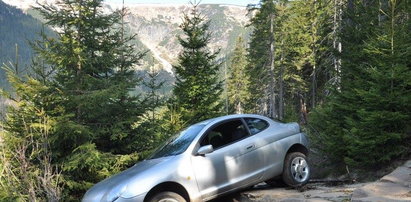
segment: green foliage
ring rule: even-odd
[[[299,94],[303,96],[310,108],[314,108],[317,100],[321,99],[322,95],[317,93],[324,89],[325,73],[331,70],[326,66],[330,66],[326,54],[330,54],[330,30],[329,29],[330,23],[328,19],[332,16],[329,12],[330,6],[326,1],[292,1],[288,7],[283,8],[284,22],[282,26],[280,38],[284,38],[283,46],[288,46],[279,48],[285,49],[284,63],[286,67],[285,74],[287,85],[290,95],[295,95]]]
[[[353,166],[370,167],[379,166],[407,152],[410,146],[409,126],[411,122],[411,93],[410,89],[411,79],[411,56],[408,50],[411,45],[411,41],[408,35],[410,25],[409,12],[410,4],[406,1],[389,1],[385,4],[356,2],[351,6],[355,8],[346,13],[347,23],[344,31],[347,36],[343,37],[346,50],[343,54],[342,90],[333,92],[328,102],[313,114],[313,124],[320,132],[316,138],[318,142],[324,145],[323,149],[334,159]]]
[[[268,1],[262,0],[256,10],[251,20],[252,32],[248,50],[246,72],[249,79],[248,91],[251,96],[247,101],[246,111],[271,116],[272,105],[278,110],[278,116],[273,116],[284,120],[310,124],[306,127],[311,129],[313,145],[324,152],[335,162],[343,162],[350,165],[370,167],[390,160],[399,156],[409,149],[410,102],[409,81],[410,75],[409,37],[406,36],[410,29],[409,14],[410,4],[406,1],[383,1],[377,2],[351,1],[347,4],[337,0],[332,2],[319,0],[311,1]],[[342,43],[343,53],[339,53],[339,43]],[[315,110],[308,119],[306,113]],[[274,105],[271,96],[274,92]],[[274,63],[270,64],[273,57]]]
[[[316,107],[317,103],[321,103],[325,96],[324,90],[329,79],[331,58],[335,57],[332,52],[332,34],[329,28],[332,22],[330,19],[332,15],[329,11],[332,5],[327,1],[315,0],[313,1],[293,1],[286,4],[279,5],[279,10],[281,26],[278,34],[281,41],[277,55],[281,55],[281,61],[278,65],[283,67],[283,74],[285,99],[284,103],[286,106],[285,117],[289,117],[293,114],[299,115],[293,120],[302,123],[307,123],[307,113]],[[289,105],[294,106],[290,110]]]
[[[135,78],[134,65],[141,58],[141,54],[135,54],[132,42],[133,38],[126,35],[124,30],[120,23],[125,13],[121,11],[107,14],[103,12],[101,1],[66,0],[59,3],[59,8],[49,5],[42,5],[38,10],[42,15],[49,26],[56,28],[58,37],[53,39],[41,33],[41,40],[33,41],[33,48],[38,55],[32,65],[33,76],[27,80],[28,84],[23,81],[16,82],[17,77],[10,77],[16,96],[44,111],[45,115],[53,121],[48,139],[51,163],[60,169],[62,180],[59,185],[64,187],[64,191],[61,196],[66,201],[78,201],[87,189],[95,183],[135,163],[138,159],[138,153],[146,150],[143,140],[151,138],[139,136],[139,128],[134,126],[140,119],[145,110],[139,98],[130,95],[130,91],[138,84],[139,80]],[[22,130],[16,126],[23,125],[25,120],[21,119],[7,119],[4,124],[11,127],[5,127],[5,134],[16,133]],[[7,112],[9,117],[15,110],[28,111],[23,117],[33,116],[30,105],[24,104],[16,109],[12,108]],[[34,161],[32,166],[39,167],[38,163]],[[29,182],[36,183],[34,178]],[[27,136],[21,139],[26,140]]]
[[[164,115],[162,111],[164,108],[165,101],[165,97],[160,91],[165,83],[162,79],[160,70],[155,70],[154,66],[146,75],[143,81],[143,85],[146,90],[143,101],[146,112],[142,117],[140,121],[135,123],[134,126],[138,132],[140,131],[141,138],[140,149],[143,153],[143,157],[146,157],[155,147],[163,142],[166,138],[170,136],[168,131],[163,128],[165,120],[163,117]]]
[[[195,5],[190,15],[185,15],[183,23],[180,26],[184,33],[183,37],[179,37],[180,44],[183,46],[183,51],[179,54],[178,65],[174,66],[176,73],[176,82],[173,91],[175,97],[173,99],[173,109],[177,110],[181,115],[182,119],[189,124],[214,117],[220,114],[222,105],[220,101],[220,96],[222,92],[222,83],[218,79],[219,64],[215,61],[218,53],[212,53],[206,48],[210,40],[210,35],[208,32],[209,23],[205,21],[197,11],[197,6]]]
[[[144,54],[135,54],[136,46],[143,46],[125,33],[131,32],[120,23],[125,10],[108,14],[103,12],[102,1],[65,0],[59,3],[59,8],[49,5],[40,6],[37,11],[45,22],[56,30],[58,36],[53,38],[45,31],[32,44],[37,57],[33,59],[28,75],[21,77],[19,69],[21,65],[15,64],[13,71],[8,67],[8,79],[15,93],[1,95],[13,101],[0,125],[0,171],[0,201],[55,201],[61,199],[65,201],[78,201],[86,190],[95,183],[124,169],[150,153],[156,145],[190,124],[220,115],[222,111],[221,95],[222,89],[219,73],[218,52],[212,53],[207,48],[211,35],[209,31],[215,27],[230,26],[228,21],[220,19],[225,9],[211,5],[205,7],[215,22],[214,27],[199,14],[196,5],[180,26],[182,34],[179,41],[183,49],[175,66],[176,80],[172,98],[166,104],[160,91],[164,89],[165,72],[150,71],[141,73],[143,98],[137,95],[136,88],[140,82],[133,67]],[[271,114],[273,118],[307,123],[307,112],[315,109],[308,120],[312,143],[333,161],[348,165],[369,168],[381,165],[403,154],[411,148],[411,73],[410,2],[405,0],[363,1],[350,1],[342,7],[335,1],[316,0],[276,1],[262,0],[251,20],[252,31],[248,48],[244,48],[243,39],[238,39],[230,64],[230,76],[227,81],[227,97],[232,111],[267,114],[273,97],[278,114]],[[0,18],[9,19],[11,13],[16,12],[22,21],[13,23],[18,27],[26,22],[26,16],[0,2]],[[9,23],[0,20],[2,36],[9,36]],[[345,9],[342,21],[338,21],[339,8]],[[335,46],[342,41],[343,53],[339,52]],[[335,68],[340,56],[342,60],[340,71]],[[150,67],[157,65],[152,56],[145,55],[153,60]],[[26,52],[19,52],[18,56],[28,57]],[[4,50],[4,42],[0,41],[0,49]],[[19,43],[20,50],[27,49]],[[230,43],[236,40],[230,35]],[[238,27],[229,27],[240,32]],[[226,32],[218,29],[217,34]],[[166,38],[161,44],[168,43]]]
[[[284,120],[285,117],[294,117],[299,114],[295,120],[306,124],[306,112],[315,107],[316,103],[324,98],[323,90],[328,79],[327,75],[329,63],[321,54],[330,54],[330,50],[327,46],[330,40],[328,29],[330,22],[326,19],[330,16],[328,3],[324,1],[261,1],[254,16],[251,20],[252,32],[248,50],[248,57],[247,74],[250,79],[249,92],[259,96],[251,96],[247,103],[247,111],[271,116],[275,118]],[[270,60],[274,60],[273,65]]]
[[[65,197],[65,200],[77,200],[83,196],[85,190],[89,188],[97,182],[123,170],[131,163],[136,162],[138,158],[137,154],[123,155],[117,155],[107,152],[101,152],[94,143],[85,143],[78,147],[71,152],[74,154],[69,156],[64,164],[62,169],[65,175],[63,176],[76,176],[75,180],[71,180],[74,178],[66,178],[65,187],[67,189],[72,190],[73,193]]]
[[[244,107],[246,103],[250,96],[248,91],[249,80],[248,75],[244,72],[247,64],[246,57],[246,52],[245,45],[243,39],[239,37],[231,60],[230,75],[227,81],[227,92],[228,96],[229,106],[230,107],[229,112],[242,113],[244,112]]]
[[[262,111],[261,108],[263,108],[268,99],[266,90],[270,79],[268,71],[269,71],[270,53],[270,43],[273,37],[270,33],[270,16],[275,14],[276,11],[274,2],[272,1],[264,0],[260,3],[262,7],[257,10],[255,16],[251,20],[251,24],[253,28],[250,39],[249,46],[247,50],[247,65],[246,69],[249,79],[250,77],[250,83],[248,86],[249,92],[258,96],[250,96],[246,108],[247,112],[257,113]]]
[[[54,132],[56,124],[56,120],[46,114],[43,107],[40,103],[48,99],[53,99],[47,94],[51,90],[42,83],[31,77],[29,77],[25,80],[19,78],[16,73],[9,69],[5,68],[8,72],[8,77],[10,82],[16,91],[18,98],[5,93],[2,94],[6,97],[14,100],[15,107],[8,108],[8,115],[6,119],[0,126],[0,138],[2,141],[0,147],[0,165],[2,172],[0,176],[0,201],[58,201],[61,197],[62,188],[60,171],[60,167],[56,167],[52,165],[52,154],[50,146],[50,135]]]

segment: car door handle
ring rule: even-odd
[[[247,145],[246,150],[250,150],[254,148],[256,146],[253,144],[248,146]]]

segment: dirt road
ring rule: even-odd
[[[274,188],[262,183],[250,189],[215,200],[212,202],[266,202],[277,201],[281,202],[302,201],[312,202],[317,201],[353,201],[358,202],[379,201],[384,202],[388,201],[397,202],[411,202],[411,160],[399,167],[391,173],[385,176],[379,180],[374,182],[349,184],[332,186],[322,183],[311,183],[302,189],[293,189],[285,187]]]

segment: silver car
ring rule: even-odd
[[[82,202],[160,202],[168,201],[179,202],[188,201],[193,202],[210,200],[227,193],[249,187],[264,181],[270,183],[278,179],[291,186],[301,186],[308,182],[310,175],[310,169],[306,157],[308,153],[308,140],[305,134],[301,132],[298,123],[279,123],[261,115],[243,114],[241,115],[229,115],[208,120],[192,125],[173,137],[162,146],[149,158],[118,174],[100,182],[87,191]]]

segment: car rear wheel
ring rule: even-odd
[[[310,169],[309,164],[304,154],[299,152],[288,153],[287,155],[284,162],[284,167],[282,177],[284,182],[288,185],[293,187],[297,187],[305,185],[309,181],[310,175]]]
[[[186,200],[180,195],[176,193],[172,192],[165,191],[167,192],[161,192],[153,196],[149,201],[150,202],[186,202]]]

